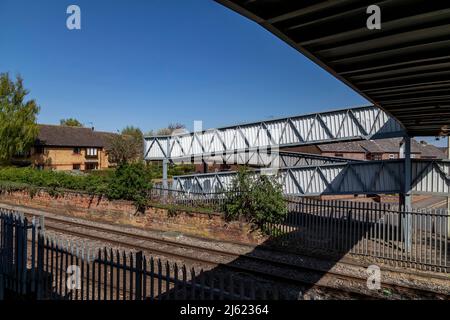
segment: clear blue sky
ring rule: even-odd
[[[0,0],[0,72],[20,73],[31,92],[30,97],[35,98],[41,107],[39,123],[59,123],[60,118],[75,117],[87,125],[91,123],[99,130],[115,131],[129,125],[137,126],[146,131],[166,126],[170,122],[184,123],[191,130],[194,120],[203,120],[205,128],[333,109],[363,104],[367,101],[283,42],[259,26],[211,0],[149,0],[145,1],[103,0],[42,0],[36,1]],[[67,30],[66,25],[66,9],[71,3],[81,7],[81,30]]]

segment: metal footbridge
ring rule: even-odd
[[[294,48],[369,100],[373,105],[243,124],[171,136],[145,137],[145,160],[162,160],[166,167],[169,162],[232,163],[272,167],[278,170],[278,178],[287,194],[306,195],[334,194],[401,193],[405,206],[410,206],[412,193],[422,193],[449,196],[450,165],[448,161],[411,159],[411,136],[448,136],[450,132],[450,38],[450,3],[446,1],[400,0],[372,2],[351,0],[319,1],[215,0],[221,4],[254,21]],[[297,155],[298,163],[291,161],[295,156],[283,154],[283,148],[316,144],[403,136],[402,153],[405,159],[390,161],[367,161],[361,162],[319,161],[306,163],[307,155]],[[174,187],[181,190],[201,192],[226,188],[235,172],[227,172],[178,177],[174,178]],[[375,4],[382,12],[381,29],[367,28],[368,8]],[[279,161],[283,158],[290,161]]]
[[[332,195],[359,194],[398,194],[402,192],[405,181],[405,162],[401,159],[396,160],[347,162],[317,165],[307,165],[288,167],[281,167],[275,171],[266,169],[254,170],[254,174],[267,174],[274,175],[279,183],[283,186],[283,190],[286,195],[305,196]],[[450,161],[425,160],[413,159],[412,164],[412,173],[411,194],[427,194],[439,196],[448,196],[450,192]],[[198,194],[208,194],[226,191],[231,184],[236,172],[218,172],[213,173],[189,175],[174,177],[172,188]]]

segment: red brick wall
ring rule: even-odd
[[[258,231],[251,232],[251,225],[241,221],[225,222],[220,214],[209,214],[190,212],[180,212],[170,218],[166,209],[150,207],[146,210],[145,214],[135,215],[135,207],[130,201],[111,201],[101,197],[71,192],[55,197],[44,191],[39,191],[32,199],[26,191],[16,191],[16,192],[0,194],[0,202],[32,208],[65,215],[118,224],[123,224],[163,231],[175,231],[195,236],[220,240],[257,244],[262,243],[265,239]]]

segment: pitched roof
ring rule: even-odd
[[[399,152],[401,141],[402,143],[402,138],[389,138],[391,139],[368,140],[364,141],[360,141],[360,142],[364,149],[371,153],[395,153]],[[421,144],[414,139],[411,139],[411,153],[419,153],[423,152]]]
[[[329,144],[318,145],[318,148],[323,152],[338,152],[377,153],[398,153],[399,151],[402,138],[389,138],[391,139],[368,140],[335,143]],[[411,141],[411,153],[419,153],[424,157],[432,157],[440,159],[445,158],[445,154],[437,147],[433,145],[424,143],[420,143],[413,139]]]
[[[53,125],[46,125],[38,124],[39,132],[35,145],[45,146],[76,147],[107,147],[108,145],[109,137],[113,136],[115,133],[96,131],[90,128],[76,127]]]
[[[367,152],[360,146],[359,142],[355,142],[351,141],[353,142],[343,142],[327,144],[323,144],[316,146],[323,152],[354,152],[363,153]]]
[[[448,159],[448,153],[449,151],[447,147],[439,147],[439,148],[446,156]]]
[[[429,144],[422,144],[421,147],[421,156],[424,157],[429,157],[441,159],[445,159],[446,157],[445,153],[439,148],[433,145]]]

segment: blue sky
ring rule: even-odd
[[[163,127],[172,122],[184,123],[191,130],[194,120],[202,120],[205,128],[215,127],[245,122],[367,104],[367,101],[283,42],[254,23],[211,0],[150,0],[144,1],[70,0],[42,0],[38,1],[0,0],[0,72],[20,73],[31,92],[30,97],[35,98],[41,107],[39,123],[59,123],[60,118],[75,117],[88,126],[93,125],[99,130],[115,131],[129,125],[139,126],[143,131]],[[66,9],[71,3],[81,7],[81,30],[67,30],[66,25]]]

